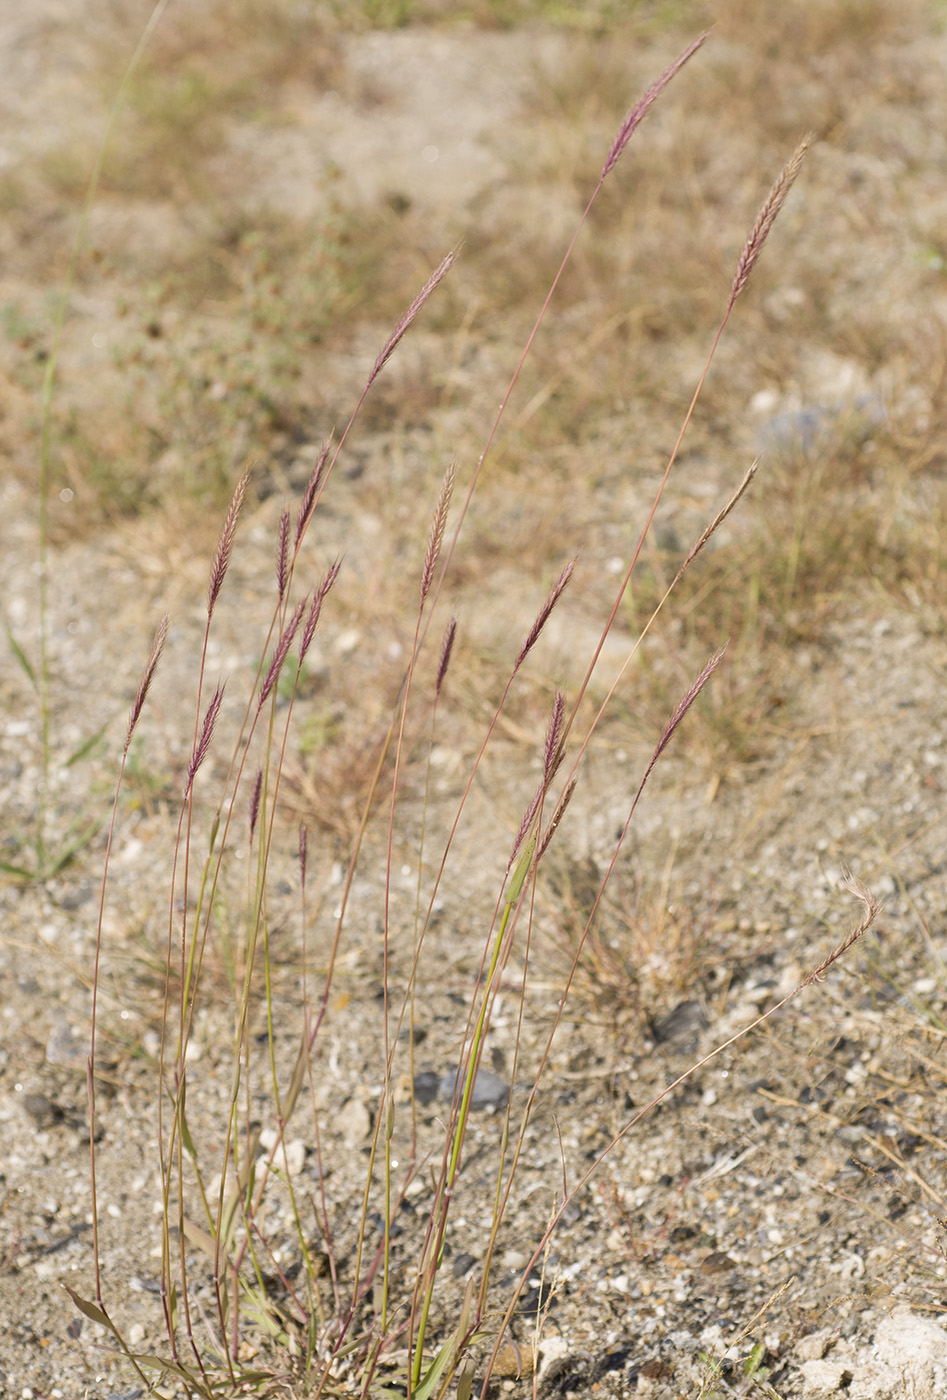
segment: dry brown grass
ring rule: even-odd
[[[590,541],[570,607],[577,625],[594,615],[613,584],[601,562],[628,556],[645,494],[664,460],[728,293],[735,260],[766,187],[806,128],[820,139],[718,357],[623,622],[632,637],[699,530],[759,450],[765,460],[749,500],[684,582],[673,621],[656,629],[621,729],[653,734],[685,678],[727,634],[733,638],[727,666],[681,736],[713,785],[793,727],[797,682],[784,659],[798,643],[818,647],[823,623],[883,596],[943,614],[943,384],[947,354],[934,304],[944,285],[942,204],[930,194],[946,107],[926,36],[938,28],[935,10],[915,3],[790,0],[761,14],[744,0],[631,14],[608,3],[586,7],[563,66],[537,56],[519,121],[501,135],[508,176],[476,212],[430,217],[393,196],[368,207],[329,185],[317,220],[249,203],[235,136],[293,125],[299,91],[335,87],[385,119],[382,95],[352,78],[344,63],[346,29],[426,22],[454,27],[459,7],[431,3],[271,9],[264,24],[256,6],[225,0],[160,28],[119,125],[92,216],[64,341],[54,435],[53,535],[73,534],[138,514],[157,553],[215,519],[241,464],[254,456],[261,494],[300,488],[300,457],[343,421],[371,350],[435,260],[463,235],[463,255],[422,329],[380,380],[340,465],[347,503],[336,523],[354,559],[343,602],[369,656],[378,638],[398,639],[403,599],[382,585],[402,559],[415,557],[436,484],[450,455],[468,471],[482,442],[485,404],[494,403],[619,119],[643,79],[704,22],[715,22],[713,40],[654,114],[624,169],[604,189],[522,378],[459,550],[454,589],[481,589],[482,616],[463,618],[460,643],[483,656],[483,693],[445,699],[463,736],[490,695],[490,671],[506,646],[509,561],[527,559],[541,586],[552,580],[581,534]],[[16,405],[8,446],[26,480],[38,426],[29,409],[47,353],[40,288],[58,275],[93,155],[85,132],[2,186],[10,257],[21,283],[7,304],[3,353]],[[365,685],[335,695],[300,759],[300,789],[312,753],[355,779],[401,676],[393,654],[365,712]],[[463,16],[487,28],[554,17],[548,6],[472,0]],[[509,713],[515,731],[531,734],[549,703],[543,684],[526,680]],[[815,452],[773,431],[773,419],[817,409],[825,419]],[[101,48],[99,86],[105,108],[134,36],[130,27]],[[99,314],[107,324],[106,348],[89,350]]]
[[[554,313],[576,329],[568,356],[558,335],[541,341],[510,421],[503,465],[519,474],[566,444],[614,456],[608,425],[633,423],[638,456],[666,431],[667,415],[687,393],[687,368],[719,311],[720,293],[766,180],[805,127],[814,127],[823,139],[784,234],[779,282],[764,275],[748,295],[739,337],[710,386],[695,433],[714,451],[743,446],[747,402],[758,387],[793,385],[814,342],[872,372],[890,360],[897,308],[905,296],[904,229],[882,194],[881,162],[905,148],[935,96],[913,41],[927,21],[923,9],[877,4],[782,5],[761,24],[737,0],[715,8],[716,40],[682,90],[657,113],[624,178],[608,188],[559,294]],[[236,460],[323,432],[341,400],[313,396],[314,363],[357,339],[362,315],[382,325],[399,309],[403,286],[417,282],[417,246],[444,249],[459,229],[422,230],[415,213],[330,206],[317,227],[244,210],[239,168],[226,153],[231,132],[245,122],[291,122],[294,84],[346,86],[337,15],[322,10],[305,22],[279,6],[263,26],[250,7],[230,2],[159,30],[116,136],[82,271],[84,288],[108,295],[123,318],[113,353],[132,392],[114,424],[92,398],[66,394],[59,469],[79,480],[88,511],[150,509],[183,487],[190,453],[208,480],[228,481]],[[534,307],[560,247],[560,208],[571,214],[641,70],[650,71],[649,41],[684,19],[673,10],[622,24],[602,5],[574,41],[569,70],[535,74],[535,95],[509,139],[510,183],[478,228],[467,227],[463,262],[442,319],[454,329],[465,307],[476,308],[475,334],[510,343]],[[372,427],[431,417],[439,391],[422,371],[414,384],[380,385]],[[90,154],[80,150],[49,159],[44,205],[51,213],[82,195]],[[479,5],[470,11],[481,24],[521,19],[544,8]],[[572,454],[561,468],[570,481],[609,469]],[[114,88],[120,45],[103,60],[102,91]],[[127,234],[147,216],[158,233],[157,247]],[[400,20],[438,18],[438,6],[412,5]],[[368,7],[357,22],[394,23],[399,15]],[[132,225],[105,217],[117,202],[131,209]],[[863,245],[873,224],[882,276]],[[926,271],[918,262],[906,271],[915,287]],[[135,462],[150,480],[134,486]],[[534,204],[546,217],[522,218]],[[912,202],[902,182],[898,205]]]

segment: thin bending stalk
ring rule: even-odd
[[[509,922],[532,864],[539,834],[535,831],[522,852],[509,884],[485,985],[484,997],[472,1038],[443,1195],[444,1208],[446,1215],[459,1166],[460,1156],[478,1065],[480,1049],[490,1007],[490,991],[498,966]],[[423,1362],[423,1346],[427,1320],[434,1289],[434,1279],[443,1257],[444,1237],[442,1232],[422,1308],[412,1369],[412,1386],[418,1386]]]

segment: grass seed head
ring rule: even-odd
[[[193,785],[193,781],[208,752],[224,693],[224,687],[221,682],[216,688],[213,696],[206,710],[199,739],[189,762],[185,796],[189,795]]]
[[[537,862],[542,859],[563,817],[577,786],[577,777],[573,776],[568,782],[557,803],[552,816],[540,840],[537,857]]]
[[[438,499],[429,535],[429,539],[422,571],[420,589],[421,602],[423,606],[431,587],[444,536],[454,481],[454,467],[452,463],[445,476]]]
[[[739,259],[734,276],[728,310],[732,308],[736,300],[744,288],[782,206],[798,174],[804,159],[814,139],[814,134],[810,132],[802,139],[770,190],[761,207]]]
[[[307,600],[303,599],[297,607],[280,637],[272,660],[263,682],[258,708],[262,708],[270,694],[282,668],[291,645],[306,605]]]
[[[562,741],[565,707],[565,701],[562,693],[557,690],[544,746],[544,782],[547,790],[562,760]]]
[[[310,646],[321,615],[322,605],[326,596],[337,578],[340,568],[340,561],[336,561],[330,568],[312,600],[300,643],[300,664],[304,660]]]
[[[281,603],[284,598],[289,577],[289,564],[288,551],[290,518],[288,509],[284,507],[281,513],[278,532],[277,563],[278,598]]]
[[[251,841],[258,821],[263,776],[262,768],[258,768],[255,778],[251,797],[249,818],[250,824],[250,833]]]
[[[614,141],[603,166],[600,179],[604,180],[614,167],[635,131],[642,121],[659,95],[675,75],[703,44],[710,35],[706,31],[684,51],[647,90],[627,115]]]
[[[128,721],[123,751],[127,753],[134,731],[139,719],[159,660],[165,643],[169,624],[169,616],[165,614],[157,628],[151,652],[140,682]]]
[[[331,440],[326,440],[322,447],[318,458],[309,479],[300,504],[297,522],[295,545],[298,550],[300,544],[322,484],[331,446]]]
[[[449,270],[456,258],[456,253],[451,252],[444,259],[412,302],[399,321],[375,362],[366,386],[370,387],[381,371],[397,346],[433,292]]]
[[[547,597],[524,642],[515,662],[514,670],[518,670],[538,639],[549,617],[569,582],[574,571],[576,561],[572,560],[562,572]]]
[[[208,619],[211,617],[225,577],[232,553],[237,521],[249,480],[249,473],[244,473],[237,485],[230,503],[218,543],[211,570],[208,592]]]
[[[455,618],[451,618],[445,631],[440,653],[435,689],[435,696],[439,697],[441,690],[449,665],[456,635],[457,623]]]

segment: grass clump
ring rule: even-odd
[[[313,875],[321,855],[305,822],[295,836],[295,955],[287,960],[276,885],[286,877],[287,791],[293,782],[301,685],[344,585],[345,563],[330,555],[314,568],[309,552],[343,467],[353,425],[417,320],[453,269],[454,254],[442,261],[382,343],[348,425],[320,453],[293,507],[282,510],[273,547],[273,605],[259,664],[242,700],[210,677],[214,622],[223,607],[249,478],[239,481],[212,561],[195,683],[194,720],[176,823],[163,944],[165,991],[155,1053],[156,1162],[160,1185],[160,1346],[144,1352],[127,1342],[103,1267],[105,1150],[96,1146],[100,1036],[106,1016],[99,996],[108,976],[108,862],[102,886],[88,1071],[95,1268],[90,1291],[69,1290],[79,1311],[103,1328],[145,1385],[209,1397],[252,1391],[313,1396],[409,1394],[418,1400],[487,1390],[516,1307],[547,1255],[557,1226],[607,1155],[696,1065],[627,1119],[576,1176],[557,1185],[548,1223],[524,1243],[512,1285],[500,1269],[546,1073],[580,964],[595,947],[595,922],[648,779],[722,663],[724,636],[679,686],[632,791],[612,855],[575,925],[571,963],[550,999],[536,983],[537,905],[548,859],[627,671],[659,613],[753,484],[753,467],[712,511],[636,626],[617,679],[597,690],[592,681],[641,560],[718,344],[807,153],[810,137],[800,142],[764,201],[741,254],[690,403],[574,683],[548,696],[544,739],[537,725],[535,782],[520,800],[514,775],[499,770],[506,805],[520,814],[509,836],[498,828],[499,801],[488,797],[482,829],[473,824],[482,772],[510,728],[523,728],[515,700],[575,582],[576,563],[566,561],[490,681],[480,735],[445,804],[434,799],[448,696],[463,689],[464,631],[446,606],[466,520],[517,381],[600,191],[663,90],[705,42],[701,36],[646,90],[616,134],[473,469],[446,471],[424,543],[417,542],[411,603],[404,584],[391,581],[410,617],[385,733],[363,761],[353,786],[366,792],[340,819],[322,817],[343,853],[333,885]],[[442,994],[450,943],[463,934],[468,976],[453,1007],[455,1059],[437,1083],[441,1112],[425,1114],[429,1088],[417,1064],[426,1003]],[[354,1046],[346,1015],[345,958],[358,943],[371,944],[380,990],[369,1044]],[[132,706],[108,849],[121,811],[121,788],[168,631],[162,621]],[[373,1081],[341,1107],[326,1097],[333,1063],[358,1054],[374,1065]],[[754,1026],[827,971],[865,933],[875,914],[871,896],[851,881],[865,914],[858,927]],[[333,806],[345,774],[326,775],[319,740],[314,742],[312,807]],[[479,1255],[465,1284],[446,1265],[476,1219]],[[473,1151],[475,1107],[486,1099],[495,1110],[485,1172]],[[500,1089],[487,1076],[486,1047],[503,1024],[509,1046]],[[470,864],[496,869],[493,905],[465,878]],[[227,995],[209,996],[209,969],[222,966]],[[208,1097],[204,1054],[221,1089]],[[458,931],[442,926],[445,901]]]

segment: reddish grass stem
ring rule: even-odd
[[[124,740],[121,762],[113,800],[104,857],[98,910],[92,984],[90,1043],[86,1077],[90,1124],[89,1146],[90,1154],[90,1194],[91,1200],[95,1293],[98,1306],[105,1310],[101,1282],[101,1262],[96,1181],[96,1105],[95,1076],[98,1000],[106,893],[118,806],[131,741],[138,723],[166,641],[169,619],[165,613],[156,631],[150,655],[143,672],[130,713]]]

